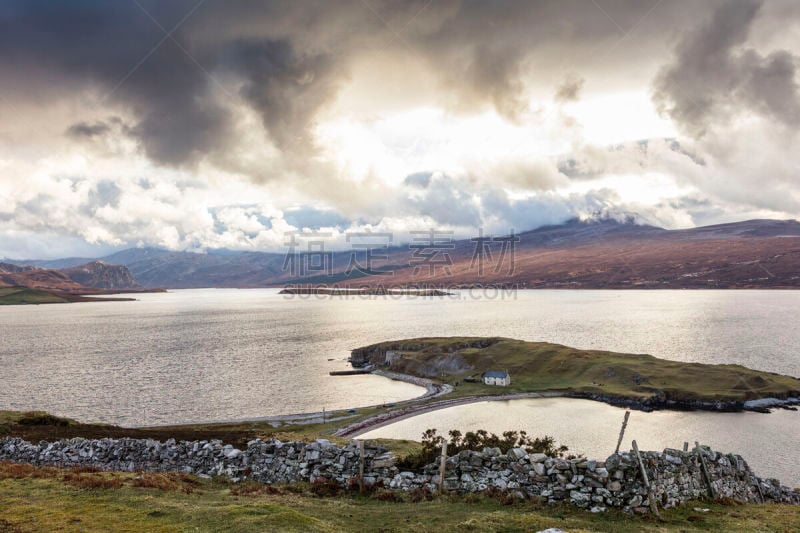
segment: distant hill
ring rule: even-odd
[[[16,286],[48,290],[56,290],[68,292],[76,292],[87,288],[82,285],[70,279],[67,275],[62,272],[55,270],[43,269],[36,267],[21,267],[17,265],[6,263],[0,263],[0,286]]]
[[[455,241],[434,254],[433,266],[421,260],[432,252],[401,246],[375,252],[388,257],[371,263],[372,270],[392,271],[393,275],[371,276],[357,271],[347,272],[353,257],[365,267],[365,250],[335,252],[330,257],[330,272],[312,272],[297,276],[283,269],[285,257],[282,253],[243,252],[207,253],[178,252],[149,248],[128,249],[100,259],[107,264],[127,266],[133,278],[146,287],[186,288],[203,287],[260,287],[311,284],[337,284],[341,286],[395,286],[424,285],[447,286],[502,285],[537,288],[800,288],[800,223],[794,220],[756,220],[679,230],[672,230],[611,219],[582,221],[575,219],[562,224],[544,227],[518,234],[512,254],[508,239],[503,253],[503,240],[485,241],[483,248],[472,240]],[[14,261],[16,265],[59,266],[69,272],[77,261],[88,261],[71,258],[52,261]],[[297,256],[300,265],[308,261],[308,255]]]
[[[87,287],[105,289],[138,289],[142,288],[126,266],[120,265],[112,265],[102,261],[94,261],[83,265],[60,270],[73,281]]]
[[[90,289],[115,290],[136,290],[142,288],[126,267],[121,265],[113,265],[100,261],[94,261],[81,266],[58,270],[7,263],[0,263],[0,286],[13,286],[55,291],[63,293],[76,294],[85,294],[98,291]]]

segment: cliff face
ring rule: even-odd
[[[140,289],[141,285],[136,280],[126,266],[118,265],[111,265],[101,261],[96,261],[83,265],[61,270],[69,279],[86,287],[105,289]]]
[[[23,267],[6,263],[0,263],[0,286],[21,286],[40,289],[66,291],[71,292],[86,288],[79,283],[70,279],[67,275],[59,271],[55,270],[42,269],[34,267]]]

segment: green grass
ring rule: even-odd
[[[480,338],[426,338],[380,343],[384,347],[422,345],[421,349],[403,352],[403,359],[392,364],[392,370],[431,378],[431,368],[439,368],[442,362],[461,357],[471,369],[458,372],[435,373],[437,378],[449,383],[460,382],[453,396],[485,395],[511,392],[564,391],[605,394],[633,398],[659,397],[677,400],[738,401],[774,396],[783,397],[800,394],[800,382],[797,378],[749,369],[739,365],[713,365],[665,360],[642,354],[628,354],[594,350],[581,350],[555,344],[500,338],[486,348],[459,348],[466,343]],[[489,369],[509,371],[513,383],[508,387],[487,386],[480,383],[464,383],[464,378],[477,377]]]
[[[0,463],[0,531],[18,532],[37,531],[305,531],[336,532],[340,531],[391,532],[535,531],[551,527],[558,527],[571,532],[602,531],[624,532],[647,531],[800,531],[800,507],[769,505],[725,505],[720,502],[691,502],[684,506],[662,512],[663,521],[611,511],[603,514],[594,514],[568,506],[543,506],[530,501],[504,505],[497,499],[486,496],[447,496],[429,501],[412,502],[409,495],[401,495],[401,501],[383,501],[375,496],[348,493],[322,498],[314,496],[306,483],[267,489],[263,486],[234,485],[222,480],[205,480],[177,474],[94,473]],[[694,507],[709,508],[709,513],[695,512]]]
[[[119,438],[123,437],[140,438],[151,438],[163,441],[172,438],[179,440],[206,440],[217,439],[243,448],[249,440],[260,438],[264,439],[275,438],[285,441],[294,440],[310,441],[319,438],[326,438],[339,444],[346,444],[350,439],[331,436],[342,425],[346,425],[357,418],[339,421],[313,424],[289,424],[274,428],[269,422],[259,421],[227,422],[130,428],[106,424],[84,423],[66,418],[57,417],[41,411],[0,411],[0,438],[7,436],[20,437],[32,442],[43,440],[51,441],[76,437],[91,438]],[[385,440],[380,443],[401,456],[416,449],[419,444],[413,441]],[[386,409],[380,408],[357,409],[358,418],[370,416]]]
[[[0,305],[40,304],[57,303],[67,303],[69,300],[61,296],[42,290],[23,287],[0,287]]]

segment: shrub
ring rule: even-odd
[[[55,426],[69,426],[69,421],[47,413],[30,412],[32,413],[26,413],[16,421],[19,425],[34,426],[40,426],[44,425]]]
[[[326,497],[337,496],[342,490],[342,488],[336,480],[322,477],[317,477],[311,484],[311,493],[319,497]]]
[[[88,465],[81,465],[77,466],[71,467],[71,471],[75,473],[97,473],[103,471],[99,468],[94,466]]]
[[[486,491],[486,495],[491,498],[495,498],[502,505],[511,505],[516,502],[517,498],[509,491],[506,489],[501,489],[495,486],[490,486]]]
[[[15,479],[36,478],[40,479],[53,478],[57,477],[58,471],[52,467],[36,467],[29,464],[15,463],[3,460],[0,464],[0,479]]]
[[[286,491],[295,494],[301,494],[304,492],[304,488],[302,485],[296,484],[289,484],[284,487]]]
[[[440,457],[442,445],[447,441],[447,446],[448,455],[452,456],[463,450],[480,450],[486,447],[499,448],[503,454],[514,447],[524,448],[528,453],[543,453],[550,456],[563,457],[568,450],[567,446],[557,445],[554,438],[550,436],[532,438],[524,431],[506,431],[500,436],[483,430],[471,431],[464,434],[457,430],[450,430],[448,440],[438,434],[435,429],[429,429],[422,433],[422,449],[418,452],[402,459],[397,463],[400,468],[419,472],[423,467],[436,461]]]
[[[71,471],[65,473],[61,480],[77,488],[93,490],[94,489],[116,489],[121,488],[123,484],[121,479],[113,475],[109,476],[95,473],[80,473]]]
[[[373,493],[372,498],[381,501],[395,503],[402,502],[403,500],[401,496],[397,492],[397,491],[385,489],[380,489]]]
[[[131,486],[141,488],[151,488],[163,491],[180,491],[188,494],[192,493],[199,482],[190,476],[180,473],[143,473],[132,481]]]
[[[425,487],[417,487],[409,492],[409,497],[412,502],[416,503],[424,501],[430,501],[434,499],[434,494]]]

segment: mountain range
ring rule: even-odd
[[[449,241],[440,237],[429,247],[422,243],[371,250],[372,260],[368,260],[366,249],[340,251],[327,254],[300,253],[292,259],[306,270],[291,272],[285,254],[260,252],[180,252],[149,248],[130,248],[102,258],[100,264],[125,266],[132,277],[106,278],[107,288],[121,288],[125,284],[139,284],[147,288],[259,287],[318,284],[336,284],[342,286],[435,286],[460,287],[480,285],[544,288],[800,288],[800,223],[795,220],[757,220],[677,230],[608,219],[580,221],[575,219],[559,225],[548,226],[511,236]],[[91,272],[94,258],[67,258],[55,260],[11,261],[15,264],[57,270],[70,280],[95,287],[102,276]],[[36,271],[25,275],[31,278],[45,275]],[[324,269],[308,268],[323,261]]]
[[[120,265],[115,265],[100,261],[92,261],[85,264],[61,269],[52,269],[35,266],[0,262],[0,287],[18,286],[72,294],[88,294],[121,290],[139,290],[143,287],[134,279],[127,267]]]

